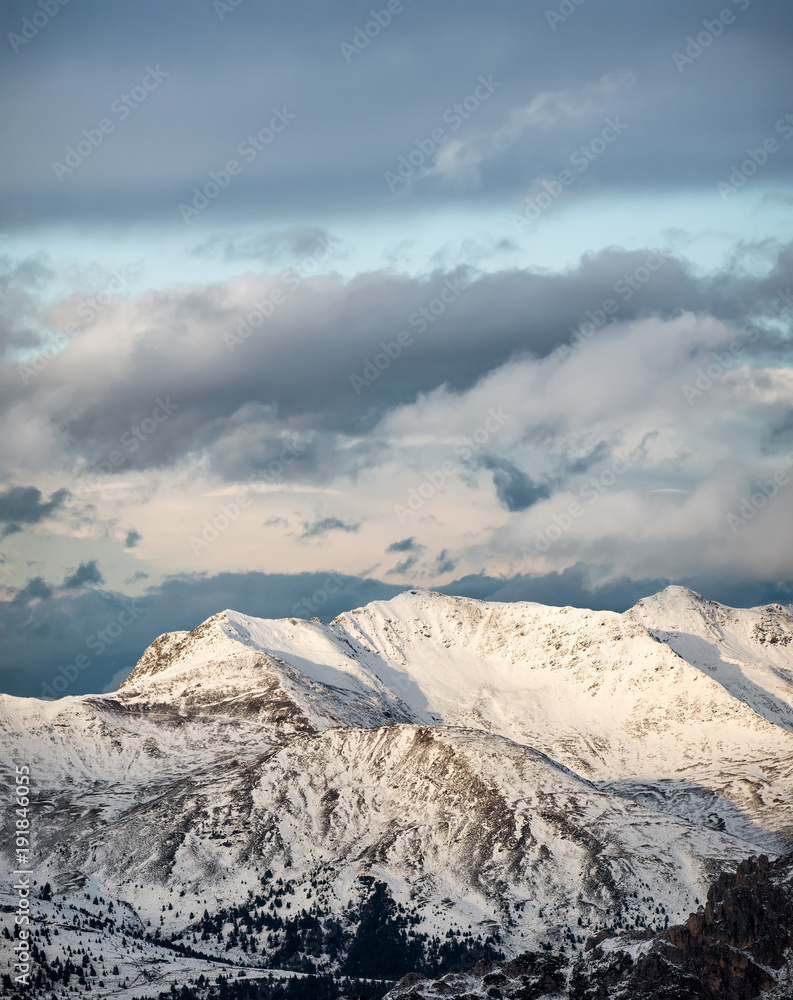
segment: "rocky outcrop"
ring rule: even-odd
[[[776,987],[790,963],[793,946],[793,854],[772,863],[764,856],[743,861],[735,872],[722,874],[709,890],[706,905],[701,911],[691,915],[684,926],[670,928],[658,937],[651,952],[639,961],[631,978],[636,987],[646,989],[649,996],[655,996],[660,987],[696,983],[696,996],[708,1000],[748,1000]]]
[[[191,633],[184,631],[176,631],[162,634],[152,642],[150,646],[146,649],[135,667],[126,679],[121,683],[120,688],[136,685],[141,679],[161,672],[170,666]]]
[[[599,1000],[606,997],[633,1000],[749,1000],[759,997],[793,997],[793,854],[773,862],[765,856],[742,861],[734,872],[722,873],[710,888],[705,907],[690,915],[686,923],[655,934],[648,932],[615,936],[601,933],[588,941],[585,955],[572,962],[561,954],[525,954],[507,963],[480,962],[468,973],[431,980],[408,975],[387,994],[385,1000],[429,1000],[440,995],[447,1000],[478,1000],[483,997],[506,1000]]]

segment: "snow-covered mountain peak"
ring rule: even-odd
[[[46,701],[0,697],[0,782],[11,782],[15,761],[28,762],[38,790],[37,870],[62,897],[83,908],[87,897],[109,895],[142,927],[159,923],[158,934],[225,956],[252,956],[236,939],[237,918],[253,906],[259,954],[281,965],[287,940],[306,952],[300,913],[312,908],[323,934],[331,935],[364,906],[372,879],[381,882],[423,935],[498,933],[507,952],[552,940],[583,945],[583,936],[619,921],[630,927],[688,912],[714,874],[746,854],[782,850],[793,840],[793,608],[730,609],[675,586],[645,599],[625,614],[528,603],[493,603],[414,589],[342,614],[331,622],[258,618],[227,609],[190,631],[169,632],[154,640],[118,692]],[[273,915],[284,894],[290,895],[277,922]]]
[[[309,622],[299,619],[262,620],[228,609],[210,618],[190,632],[168,633],[156,639],[118,690],[122,703],[188,713],[224,713],[237,716],[258,717],[262,723],[282,724],[301,730],[341,725],[370,726],[419,720],[361,659],[349,642],[318,620]]]
[[[735,608],[706,598],[691,589],[677,585],[671,585],[656,593],[640,599],[626,614],[639,609],[657,616],[663,614],[669,619],[680,619],[687,616],[696,615],[712,620],[723,618],[733,620],[762,617],[769,618],[778,617],[782,620],[793,620],[793,604],[785,605],[774,603],[748,608]]]
[[[784,769],[793,775],[793,622],[790,608],[730,609],[679,586],[645,598],[626,613],[520,603],[499,604],[415,589],[341,614],[328,624],[297,619],[266,620],[226,609],[190,632],[169,633],[154,642],[116,696],[123,709],[202,718],[232,717],[262,726],[275,744],[297,732],[316,732],[339,726],[375,727],[406,723],[475,729],[530,746],[592,781],[612,782],[618,775],[631,776],[629,794],[641,797],[657,780],[677,781],[676,775],[698,773],[696,781],[670,786],[663,799],[677,815],[689,815],[693,803],[724,816],[724,806],[706,789],[718,789],[731,800],[730,829],[748,838],[752,833],[740,810],[777,830],[793,830],[793,808],[776,796],[757,798],[755,773],[770,757],[791,756]],[[736,769],[747,775],[745,785],[735,781]]]
[[[673,649],[679,656],[714,679],[736,698],[751,706],[757,714],[793,733],[793,605],[774,604],[747,609],[737,609],[705,599],[684,588],[670,587],[658,594],[640,601],[625,615],[646,627],[653,636]]]
[[[705,599],[684,587],[670,587],[641,601],[626,614],[520,602],[501,604],[413,589],[341,614],[329,624],[292,618],[268,620],[226,609],[189,632],[168,633],[154,641],[120,689],[126,694],[178,700],[201,686],[201,701],[218,691],[238,699],[255,696],[275,679],[317,728],[346,721],[337,712],[339,700],[377,705],[385,714],[371,718],[370,725],[401,721],[481,726],[530,743],[551,725],[562,733],[570,724],[598,714],[606,701],[614,717],[646,726],[651,718],[667,716],[673,704],[694,722],[749,711],[770,722],[793,730],[793,656],[787,647],[793,637],[793,612],[778,606],[738,611]],[[755,670],[754,685],[736,685],[732,670],[716,669],[735,662]],[[336,705],[328,714],[322,703]]]
[[[239,651],[244,647],[256,648],[245,627],[246,617],[231,610],[226,610],[213,615],[191,631],[176,631],[161,635],[146,649],[134,669],[121,685],[121,689],[136,686],[164,672],[189,665],[196,667],[212,659],[217,660]]]
[[[582,629],[603,628],[597,639],[607,645],[630,639],[648,640],[647,630],[639,622],[620,614],[523,602],[501,604],[413,589],[386,601],[377,601],[337,616],[329,625],[317,619],[263,619],[227,609],[214,615],[191,631],[168,632],[154,640],[120,688],[136,687],[161,674],[188,667],[194,670],[249,650],[288,661],[313,681],[338,687],[369,690],[381,661],[400,657],[394,642],[396,636],[427,653],[428,647],[439,644],[447,650],[470,650],[477,658],[515,663],[538,652],[537,645],[550,643],[557,652],[567,644],[558,640],[563,637],[580,638]]]
[[[656,593],[640,599],[635,606],[643,606],[648,604],[657,605],[662,605],[671,609],[678,608],[678,609],[708,603],[703,596],[687,587],[679,585],[670,585]]]

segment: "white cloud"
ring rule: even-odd
[[[458,395],[443,387],[388,415],[379,430],[393,441],[420,450],[427,439],[447,442],[479,425],[489,407],[500,405],[510,418],[493,446],[534,477],[545,477],[557,483],[551,497],[505,519],[463,555],[466,562],[492,573],[561,570],[580,562],[602,565],[604,576],[659,577],[728,572],[753,577],[771,572],[781,578],[793,576],[789,506],[793,496],[793,465],[785,460],[791,445],[770,447],[768,427],[781,424],[793,405],[793,373],[788,369],[761,369],[735,363],[689,404],[682,390],[715,363],[713,353],[736,339],[737,331],[718,321],[689,314],[672,321],[653,319],[607,327],[565,361],[557,357],[513,362],[488,375],[469,391]],[[776,471],[789,476],[789,482],[736,534],[727,519],[757,482],[771,482]],[[574,471],[574,462],[592,452],[600,442],[608,442],[608,454],[586,471]],[[481,475],[473,484],[478,502],[493,489]],[[566,525],[541,553],[542,536],[556,535],[560,520]],[[570,503],[578,503],[584,514],[569,519]],[[528,542],[537,554],[519,557],[518,552]],[[485,516],[493,520],[496,514],[492,501]],[[452,515],[445,499],[444,519]],[[477,504],[472,494],[469,516]],[[416,538],[426,541],[419,526]]]
[[[47,530],[76,538],[122,541],[131,522],[143,539],[127,557],[153,573],[261,570],[284,573],[328,568],[359,575],[376,563],[392,543],[410,534],[423,549],[409,572],[427,586],[440,581],[435,568],[441,550],[455,563],[455,574],[561,570],[578,562],[601,564],[604,573],[670,577],[707,572],[793,577],[789,519],[784,490],[735,535],[726,519],[756,482],[774,476],[785,452],[784,428],[793,407],[793,371],[757,366],[746,349],[719,363],[740,333],[722,321],[688,312],[674,319],[651,318],[608,325],[564,357],[517,357],[488,371],[490,355],[478,362],[485,375],[463,392],[441,385],[427,392],[401,391],[388,411],[376,392],[390,393],[430,362],[439,380],[460,371],[467,356],[457,333],[440,343],[435,329],[398,358],[366,397],[356,398],[338,351],[348,349],[356,366],[394,324],[405,322],[404,290],[426,302],[427,291],[400,277],[366,276],[346,285],[331,277],[308,280],[257,335],[230,355],[221,337],[278,278],[251,275],[207,289],[177,287],[111,305],[48,366],[3,417],[0,457],[43,490],[75,487],[78,474],[98,456],[102,461],[158,394],[170,392],[181,408],[147,441],[147,462],[135,467],[132,454],[86,498],[91,508]],[[515,554],[579,499],[589,477],[602,477],[620,453],[631,463],[548,549],[523,560]],[[482,292],[466,291],[466,319],[479,340],[488,339],[499,312],[533,299],[505,302],[503,288],[486,280]],[[242,489],[250,498],[244,514],[196,558],[187,541]],[[333,518],[362,526],[356,533],[330,533],[318,551],[308,551],[289,527]],[[281,475],[248,488],[247,474],[287,449]],[[328,319],[341,316],[345,335],[354,322],[356,343],[327,342]],[[326,411],[313,407],[317,394],[326,392]],[[290,389],[272,401],[287,379]]]

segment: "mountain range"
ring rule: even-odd
[[[342,614],[331,622],[260,619],[224,610],[189,632],[170,632],[155,640],[116,692],[43,701],[0,696],[0,779],[5,787],[3,850],[12,844],[14,767],[30,767],[35,870],[42,995],[67,996],[62,969],[79,954],[101,996],[155,996],[166,987],[231,970],[255,978],[271,967],[293,976],[329,973],[394,982],[412,971],[438,976],[526,954],[553,953],[573,962],[599,934],[665,934],[704,904],[712,882],[750,856],[780,857],[793,847],[793,606],[732,609],[671,586],[621,614],[523,603],[495,604],[416,590]],[[5,926],[12,928],[11,895],[0,896]],[[93,982],[83,968],[73,982]]]

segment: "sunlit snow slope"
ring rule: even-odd
[[[195,934],[197,915],[243,904],[265,871],[289,884],[295,910],[322,902],[323,911],[347,922],[371,875],[387,884],[395,899],[417,912],[421,930],[442,934],[452,926],[484,935],[498,932],[506,952],[565,937],[577,947],[582,928],[682,918],[722,867],[758,850],[773,852],[793,841],[793,609],[776,606],[747,610],[726,609],[681,588],[669,588],[622,614],[527,604],[492,604],[415,590],[341,615],[331,623],[257,619],[226,610],[192,631],[167,634],[154,642],[117,693],[44,702],[0,696],[0,770],[9,796],[14,764],[29,764],[38,802],[37,869],[67,899],[91,885],[166,936]],[[227,954],[212,936],[201,949]]]

